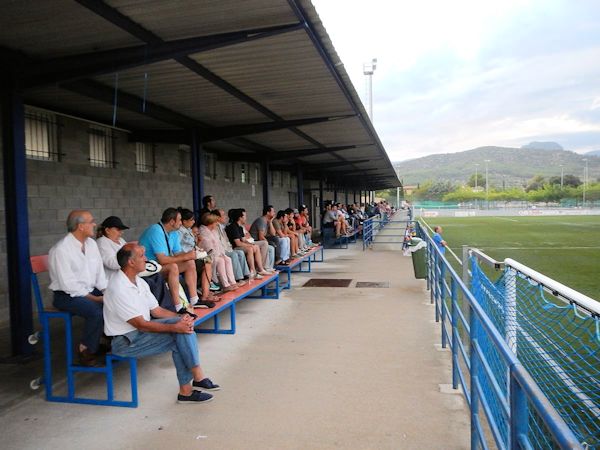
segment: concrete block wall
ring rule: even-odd
[[[155,150],[156,172],[137,172],[135,164],[135,144],[128,142],[127,133],[115,131],[115,168],[105,168],[91,167],[89,161],[89,136],[87,123],[68,118],[61,117],[60,145],[61,161],[57,162],[28,160],[28,191],[30,230],[30,250],[32,255],[46,253],[52,245],[66,233],[65,219],[72,209],[89,209],[99,225],[106,216],[117,215],[132,229],[126,231],[125,238],[134,241],[146,227],[159,219],[162,211],[169,206],[192,205],[191,177],[179,175],[177,145],[156,145]]]
[[[216,178],[205,177],[205,194],[214,196],[217,202],[217,207],[227,211],[232,208],[242,208],[246,209],[249,224],[262,213],[263,204],[262,183],[259,177],[257,181],[253,163],[244,163],[247,171],[250,166],[247,183],[242,183],[240,177],[241,163],[234,163],[235,172],[234,181],[225,181],[226,165],[231,163],[219,162],[216,165]],[[283,182],[280,182],[282,174],[278,173],[275,177],[275,185],[271,185],[271,202],[276,209],[285,209],[290,206],[296,207],[290,204],[290,193],[297,193],[296,179],[288,174],[283,175]]]
[[[179,157],[177,145],[155,144],[155,172],[144,173],[136,170],[135,161],[135,144],[128,141],[128,132],[114,130],[115,159],[118,163],[115,168],[90,167],[89,159],[89,126],[87,122],[67,117],[58,116],[60,162],[27,159],[28,206],[31,255],[46,254],[53,244],[66,234],[66,217],[72,209],[89,209],[99,225],[106,216],[117,215],[132,229],[125,231],[125,240],[137,240],[142,231],[149,225],[158,221],[163,210],[168,206],[192,208],[192,177],[179,175]],[[225,181],[226,168],[224,163],[218,162],[216,166],[216,172],[205,178],[205,193],[216,196],[218,206],[226,210],[237,207],[246,208],[249,223],[262,213],[262,185],[256,181],[255,164],[244,163],[247,171],[247,183],[241,183],[241,163],[234,163],[235,174],[233,181]],[[0,235],[0,327],[8,321],[8,288],[6,270],[6,237],[4,231]],[[283,209],[289,206],[290,192],[296,192],[296,180],[288,175],[283,177],[287,184],[272,186],[272,201],[276,208]],[[0,185],[0,228],[5,231],[3,183]],[[45,302],[49,303],[46,277],[42,277],[42,290],[45,294]]]

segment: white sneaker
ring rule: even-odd
[[[256,279],[261,279],[265,278],[259,273],[258,273],[253,277]]]

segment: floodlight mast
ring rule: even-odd
[[[485,181],[486,189],[485,193],[486,197],[486,208],[489,209],[489,194],[488,175],[488,164],[490,161],[491,160],[487,159],[485,161]]]
[[[372,77],[377,65],[377,58],[373,58],[370,63],[363,63],[363,73],[366,77],[367,84],[367,88],[368,104],[369,108],[368,112],[372,123],[373,123],[373,106]]]
[[[583,206],[585,209],[586,199],[587,179],[588,177],[588,162],[587,158],[585,158],[581,161],[585,162],[584,172],[583,177]]]

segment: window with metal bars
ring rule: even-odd
[[[55,114],[30,108],[26,108],[25,113],[25,139],[26,157],[29,159],[52,161],[59,161],[60,155],[58,152],[58,128]]]
[[[154,144],[137,142],[136,145],[136,170],[139,172],[154,172],[156,168],[155,163],[155,149]]]
[[[225,181],[227,181],[231,182],[235,181],[235,162],[231,161],[232,162],[225,162]]]
[[[90,125],[88,130],[89,136],[89,159],[91,167],[110,168],[114,168],[116,164],[114,156],[114,142],[113,131],[111,128],[98,125]]]
[[[216,180],[217,176],[217,169],[216,165],[217,161],[216,154],[207,152],[204,154],[205,160],[205,179]]]
[[[277,171],[272,171],[271,174],[271,185],[272,187],[279,186],[280,182],[281,173]]]
[[[191,162],[190,147],[187,145],[180,145],[178,150],[179,154],[179,175],[184,176],[191,177]]]
[[[261,168],[259,164],[255,164],[254,167],[254,179],[256,184],[260,184],[261,182]]]
[[[247,184],[247,174],[246,170],[247,165],[246,163],[242,163],[240,166],[240,182],[245,184],[246,182]]]

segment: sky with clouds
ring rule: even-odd
[[[375,127],[391,159],[396,161],[438,153],[456,152],[487,145],[519,147],[532,141],[556,141],[566,149],[581,152],[600,149],[600,0],[312,0],[346,69],[363,101],[367,95],[363,64],[377,58],[377,67],[373,76],[373,111]]]

